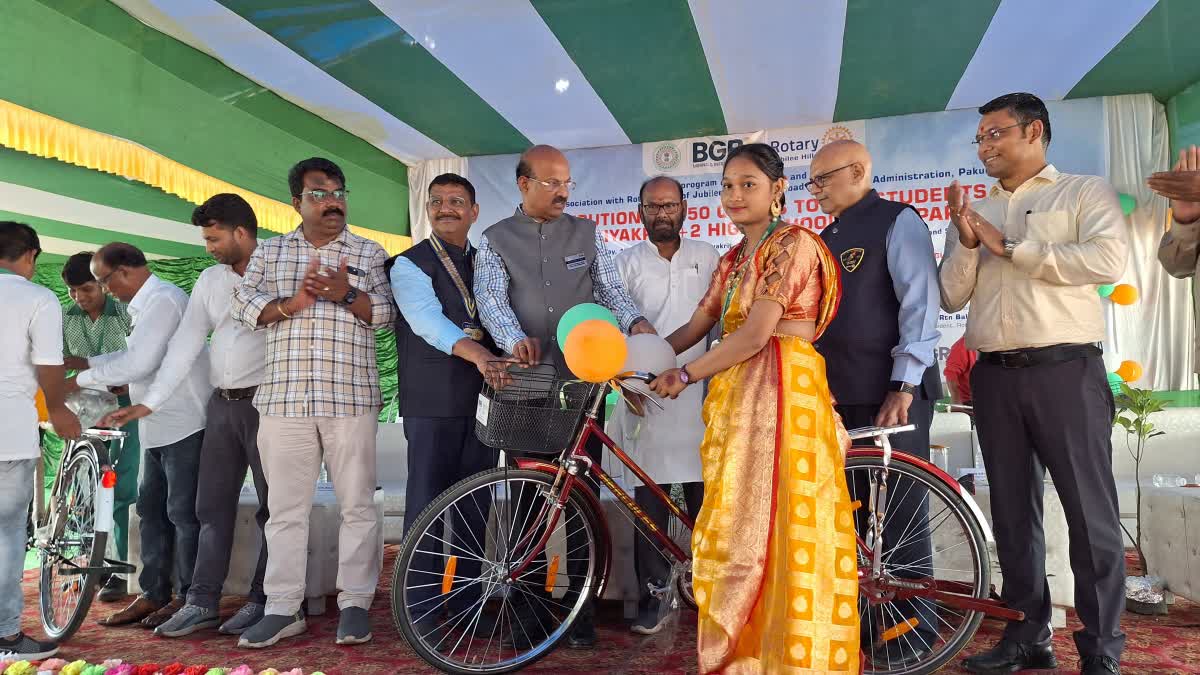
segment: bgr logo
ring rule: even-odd
[[[655,166],[661,171],[668,171],[677,167],[681,158],[681,154],[676,146],[672,143],[663,143],[655,149],[653,156]]]
[[[727,141],[723,141],[719,140],[710,142],[699,141],[692,143],[692,164],[701,164],[712,161],[723,161],[729,153],[744,143],[739,139],[732,139]]]

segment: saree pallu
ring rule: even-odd
[[[841,451],[849,442],[834,409],[822,358],[807,339],[776,334],[761,352],[713,377],[703,411],[706,434],[701,450],[706,495],[693,536],[693,585],[699,608],[698,645],[701,673],[858,673],[860,661],[856,540]],[[734,305],[728,309],[727,317],[741,311]]]

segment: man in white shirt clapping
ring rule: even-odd
[[[208,357],[205,349],[166,401],[155,409],[155,415],[139,421],[139,434],[143,450],[142,471],[136,508],[140,519],[141,568],[138,579],[143,593],[124,609],[100,621],[103,626],[116,626],[140,622],[149,628],[161,624],[183,605],[182,597],[191,585],[200,526],[196,516],[196,489],[205,424],[205,403],[212,389],[208,382]],[[145,401],[169,343],[184,314],[189,299],[184,291],[150,273],[144,253],[128,243],[109,243],[93,256],[92,273],[103,289],[127,304],[133,325],[125,350],[89,358],[89,368],[66,382],[69,390],[80,388],[104,388],[128,383],[130,398],[135,404]],[[173,600],[172,571],[180,586],[180,597]]]
[[[179,637],[218,625],[221,590],[229,568],[240,493],[249,467],[260,503],[256,516],[261,547],[246,604],[218,629],[223,634],[238,635],[262,618],[266,600],[263,585],[268,550],[261,532],[268,519],[267,485],[260,458],[257,440],[259,417],[252,400],[266,366],[265,333],[251,330],[233,319],[230,300],[257,245],[257,219],[250,205],[237,194],[217,194],[194,210],[192,224],[201,228],[207,250],[220,264],[204,269],[196,282],[187,308],[160,367],[142,403],[115,412],[107,421],[118,424],[146,417],[162,407],[205,350],[206,338],[212,334],[209,381],[215,389],[207,404],[207,427],[202,447],[196,499],[196,514],[201,526],[193,578],[184,606],[154,632],[161,637]]]
[[[62,342],[62,310],[57,299],[50,289],[31,283],[40,249],[39,237],[29,225],[8,221],[0,223],[0,295],[4,300],[5,320],[0,328],[0,659],[35,660],[52,657],[58,649],[54,643],[36,641],[19,631],[24,597],[21,585],[26,543],[26,518],[33,495],[36,464],[41,461],[35,398],[39,385],[44,393],[50,420],[58,434],[67,440],[80,437],[80,421],[64,406]]]

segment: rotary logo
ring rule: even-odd
[[[853,273],[859,268],[865,256],[865,250],[862,248],[852,248],[844,251],[839,257],[844,269],[848,272]]]
[[[664,172],[669,171],[675,168],[679,165],[681,158],[681,153],[674,143],[663,143],[654,150],[653,157],[654,164],[659,170]]]
[[[855,140],[852,132],[848,127],[840,125],[836,125],[830,127],[823,136],[822,141],[822,145],[841,140]]]

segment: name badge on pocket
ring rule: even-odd
[[[580,269],[586,267],[588,263],[586,257],[581,254],[575,254],[564,257],[566,269],[571,271]]]

